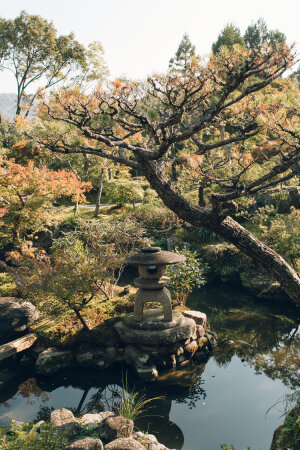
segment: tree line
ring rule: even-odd
[[[259,192],[286,182],[297,182],[299,174],[300,145],[299,136],[299,87],[297,77],[283,78],[287,70],[294,67],[296,60],[295,48],[287,44],[283,32],[269,31],[263,19],[248,27],[244,35],[233,25],[226,26],[212,47],[212,54],[205,60],[199,58],[187,35],[184,36],[176,54],[171,60],[166,74],[157,74],[139,82],[118,79],[111,82],[105,78],[106,70],[98,43],[86,51],[72,36],[57,38],[53,25],[40,18],[23,12],[15,21],[0,20],[0,61],[3,68],[14,70],[18,87],[18,100],[16,126],[34,147],[58,155],[70,168],[75,160],[87,161],[91,158],[115,165],[121,170],[126,170],[129,178],[133,174],[142,175],[165,205],[182,221],[209,230],[232,244],[263,267],[277,280],[296,304],[300,303],[300,279],[296,269],[277,252],[255,236],[239,219],[242,206]],[[44,88],[28,100],[25,96],[27,86],[40,78],[44,80]],[[37,97],[39,101],[37,119],[33,122],[26,120],[27,113]],[[54,90],[53,85],[68,79],[68,83]],[[23,99],[28,106],[21,118]],[[85,89],[92,80],[94,89]],[[34,40],[40,32],[44,38]],[[82,163],[82,174],[88,169]]]

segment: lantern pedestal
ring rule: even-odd
[[[171,296],[167,287],[171,280],[163,275],[167,264],[174,264],[185,261],[185,257],[168,251],[163,251],[158,247],[148,247],[127,259],[127,263],[137,265],[140,276],[133,281],[138,289],[135,299],[134,312],[128,315],[121,321],[114,324],[121,341],[125,344],[124,353],[124,361],[135,369],[139,376],[145,380],[149,381],[159,377],[159,372],[165,370],[179,368],[188,364],[192,358],[201,362],[207,360],[216,344],[216,335],[205,329],[206,323],[206,316],[202,313],[190,311],[189,317],[179,313],[172,313]],[[163,309],[149,309],[144,311],[144,305],[148,302],[162,303]]]
[[[133,313],[127,315],[123,320],[116,323],[115,327],[120,339],[124,344],[124,362],[135,369],[139,377],[146,381],[151,381],[158,378],[168,370],[181,368],[188,364],[192,359],[196,362],[201,363],[206,362],[211,354],[216,344],[216,334],[206,329],[206,318],[205,314],[194,311],[188,311],[191,317],[185,317],[184,314],[173,313],[172,321],[165,321],[165,317],[162,309],[149,309],[144,311],[142,321],[137,321]]]
[[[162,277],[159,279],[151,279],[139,277],[134,280],[134,284],[139,288],[136,294],[135,298],[134,313],[134,317],[136,321],[143,321],[143,314],[144,304],[148,302],[157,302],[162,304],[163,308],[163,320],[167,322],[172,322],[172,313],[171,296],[169,291],[166,287],[170,282],[170,278],[166,277]]]

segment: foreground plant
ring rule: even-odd
[[[162,397],[155,397],[148,399],[145,394],[142,394],[136,391],[134,388],[130,389],[126,376],[122,383],[122,390],[120,394],[120,403],[117,409],[119,415],[131,420],[134,421],[139,417],[143,416],[147,409],[148,404],[156,400],[164,398]]]
[[[12,432],[8,433],[5,427],[0,427],[0,449],[5,450],[60,450],[64,448],[68,445],[68,440],[66,434],[56,432],[56,428],[52,423],[42,425],[38,434],[33,425],[23,425],[18,428],[13,424]]]

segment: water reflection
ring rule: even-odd
[[[6,401],[7,391],[0,389],[0,423],[6,425],[13,416],[12,412],[17,415],[17,420],[36,421],[42,420],[49,421],[51,413],[55,408],[65,407],[71,410],[76,417],[88,413],[94,413],[109,410],[116,410],[120,402],[120,394],[123,388],[121,380],[127,378],[129,391],[133,390],[143,392],[149,398],[159,396],[163,397],[152,402],[145,415],[136,421],[137,428],[155,434],[165,445],[178,450],[183,449],[184,437],[180,427],[169,419],[173,400],[195,402],[197,388],[185,373],[185,383],[181,388],[177,389],[175,384],[164,387],[164,382],[156,387],[152,384],[145,386],[140,384],[132,372],[125,373],[120,370],[104,374],[100,377],[98,372],[80,370],[75,374],[66,372],[60,376],[48,378],[30,378],[22,382],[17,388],[14,382],[15,389],[14,394],[10,389],[10,400]],[[7,415],[5,410],[9,410],[11,414]],[[198,374],[204,370],[202,366]]]
[[[207,312],[211,328],[218,333],[220,343],[213,360],[201,365],[192,364],[184,369],[163,374],[157,382],[147,385],[141,384],[130,371],[127,377],[129,388],[145,392],[147,398],[161,396],[165,398],[154,401],[149,411],[135,423],[139,429],[155,434],[168,448],[193,450],[197,449],[214,450],[222,443],[234,444],[237,449],[246,447],[268,449],[273,431],[281,423],[280,412],[273,408],[266,420],[265,413],[281,395],[299,387],[300,350],[299,319],[294,309],[274,304],[257,303],[249,296],[233,288],[221,288],[208,287],[190,296],[188,307]],[[17,373],[9,382],[8,371],[0,373],[0,424],[12,418],[19,420],[47,420],[54,408],[65,407],[71,409],[76,416],[108,410],[115,410],[120,400],[119,393],[122,388],[122,370],[117,368],[107,373],[103,373],[80,370],[62,374],[54,378],[36,378],[32,371]]]
[[[219,346],[215,353],[215,359],[220,366],[225,366],[229,364],[233,356],[237,355],[240,359],[255,368],[257,374],[264,373],[273,380],[280,379],[289,389],[297,389],[300,385],[299,371],[300,367],[300,349],[299,312],[292,306],[287,306],[280,304],[255,302],[253,298],[234,287],[225,287],[221,290],[217,287],[210,286],[192,294],[187,305],[192,309],[201,310],[208,315],[211,329],[217,332],[219,339]]]

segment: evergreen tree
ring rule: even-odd
[[[228,46],[226,47],[230,48],[235,44],[239,44],[242,46],[246,45],[245,44],[244,40],[238,27],[237,27],[233,24],[228,24],[221,32],[218,37],[217,41],[212,45],[212,50],[215,55],[223,45]]]
[[[284,44],[286,41],[286,36],[281,32],[277,30],[269,30],[264,20],[261,17],[257,22],[247,28],[244,36],[244,40],[247,47],[253,49],[260,49],[265,43],[273,45],[278,44]]]
[[[167,75],[155,75],[142,84],[130,83],[117,80],[107,89],[88,94],[77,90],[73,92],[61,90],[46,101],[45,110],[49,115],[44,122],[31,125],[31,136],[37,138],[37,143],[53,151],[69,154],[74,153],[93,154],[143,172],[144,176],[166,206],[181,219],[198,228],[204,228],[233,244],[257,263],[261,264],[280,284],[294,302],[299,305],[300,293],[300,278],[294,269],[274,250],[241,225],[236,219],[239,212],[239,199],[252,199],[261,191],[295,177],[298,169],[300,151],[299,138],[296,131],[299,124],[296,100],[297,96],[296,86],[291,83],[291,88],[295,89],[295,94],[288,95],[274,86],[274,81],[282,76],[286,70],[293,66],[295,58],[293,49],[286,46],[264,46],[255,52],[245,46],[234,45],[228,52],[218,51],[206,64],[194,65],[185,73],[169,71]],[[51,117],[77,129],[85,140],[74,147],[67,140],[59,141],[53,133]],[[262,142],[271,147],[274,156],[258,161],[257,155],[262,153],[261,146]],[[171,178],[171,165],[175,160],[179,166],[180,176],[177,181]],[[177,162],[173,155],[174,144],[185,147]],[[190,185],[201,188],[199,206],[195,206],[197,191],[191,194]],[[230,165],[226,145],[235,144],[230,149]],[[224,136],[219,130],[224,126]]]
[[[182,72],[186,72],[190,69],[192,61],[197,58],[195,51],[195,46],[191,42],[187,33],[185,33],[181,41],[176,53],[174,57],[170,59],[169,64],[169,70],[172,71]]]

